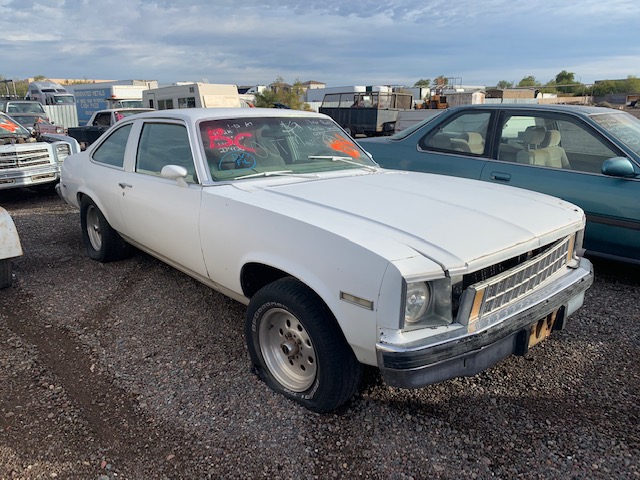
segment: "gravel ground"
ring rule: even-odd
[[[536,347],[525,357],[512,357],[476,377],[453,380],[414,391],[385,387],[375,370],[368,370],[359,392],[343,409],[328,415],[314,414],[270,391],[251,371],[242,331],[244,307],[140,252],[126,261],[103,265],[88,259],[81,241],[79,214],[52,195],[21,190],[0,192],[0,203],[14,216],[25,254],[15,262],[15,284],[0,293],[0,479],[72,478],[85,479],[169,479],[244,478],[295,479],[357,478],[412,479],[430,478],[573,479],[640,479],[639,334],[640,316],[637,304],[640,281],[640,269],[596,262],[596,280],[582,309],[572,316],[567,328]]]

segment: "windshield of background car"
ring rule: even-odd
[[[0,115],[0,137],[13,137],[17,135],[24,136],[30,136],[29,131],[6,115]]]
[[[209,169],[214,180],[231,180],[236,178],[274,174],[305,174],[377,166],[367,154],[341,129],[333,121],[318,117],[304,117],[255,117],[204,121],[200,123],[200,134]]]
[[[416,131],[421,129],[424,125],[429,123],[435,119],[439,114],[445,111],[443,108],[438,110],[429,111],[430,116],[412,125],[389,137],[392,140],[399,140],[403,139],[407,137]]]
[[[43,106],[38,102],[7,102],[7,113],[45,113]]]
[[[53,103],[56,104],[74,104],[75,102],[73,95],[55,95],[53,99]]]
[[[640,155],[640,119],[626,113],[615,113],[613,114],[606,114],[592,115],[591,119],[597,123],[614,137],[626,145],[636,153]]]
[[[149,110],[147,109],[142,109],[140,110],[121,110],[114,112],[115,117],[117,122],[118,121],[124,118],[135,114],[147,112]]]

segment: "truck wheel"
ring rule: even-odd
[[[0,289],[9,287],[12,283],[12,263],[11,259],[2,259],[0,262]]]
[[[128,245],[120,236],[109,224],[100,210],[90,198],[86,196],[82,198],[80,211],[81,215],[81,224],[83,239],[89,257],[100,262],[105,263],[121,259],[125,256],[128,250]]]
[[[250,356],[259,376],[272,389],[292,399],[311,410],[320,413],[330,411],[340,406],[353,396],[358,386],[362,373],[362,366],[357,360],[329,309],[317,295],[300,282],[292,278],[284,278],[265,286],[252,298],[247,311],[245,325],[245,334]]]

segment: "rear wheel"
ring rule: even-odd
[[[90,198],[85,196],[81,202],[81,223],[83,238],[89,257],[100,262],[105,263],[121,259],[128,253],[128,245],[120,236],[109,224],[100,210]]]
[[[362,367],[355,357],[331,312],[318,296],[299,281],[286,277],[264,287],[252,299],[247,310],[245,333],[250,355],[260,377],[273,389],[296,401],[312,411],[325,412],[335,409],[347,401],[355,393],[362,374]]]

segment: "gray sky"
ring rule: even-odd
[[[242,85],[269,84],[281,75],[287,82],[314,80],[333,86],[356,85],[412,85],[420,78],[459,77],[465,85],[493,85],[502,80],[517,82],[530,74],[544,84],[564,69],[574,73],[576,80],[589,84],[596,80],[640,76],[640,41],[637,0],[577,0],[570,2],[543,0],[367,0],[355,3],[336,0],[281,1],[165,0],[0,0],[0,76],[18,79],[42,75],[50,78],[131,79],[158,80],[161,85],[182,81],[204,81]]]

